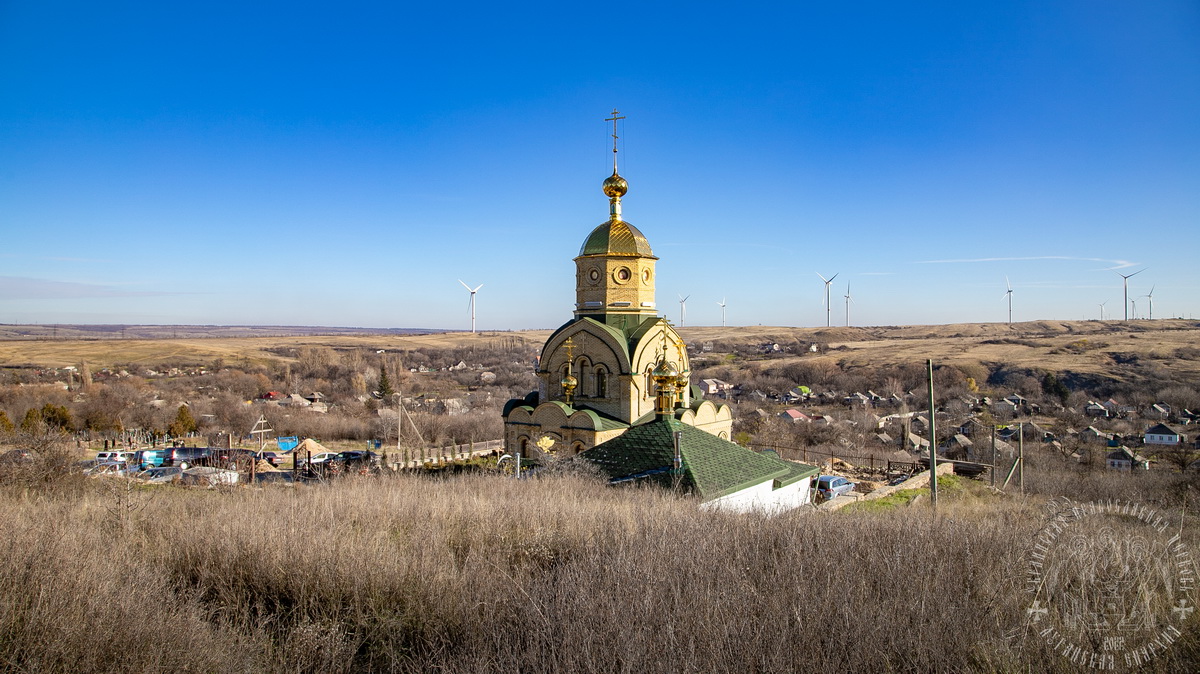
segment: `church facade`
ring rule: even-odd
[[[661,380],[652,375],[659,363],[668,363],[673,374],[671,416],[679,422],[729,441],[733,418],[727,405],[705,400],[698,387],[691,386],[687,347],[671,323],[657,315],[655,302],[656,258],[645,236],[622,217],[621,200],[628,191],[628,182],[617,173],[615,162],[613,174],[603,182],[603,192],[609,199],[609,218],[589,233],[576,258],[576,300],[574,317],[551,335],[541,350],[537,374],[540,386],[523,399],[510,400],[504,410],[506,452],[532,458],[546,450],[558,456],[573,456],[621,435],[633,427],[654,419]]]

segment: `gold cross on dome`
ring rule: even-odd
[[[573,355],[575,344],[573,337],[569,337],[563,344],[567,352],[567,359],[569,364],[573,359]]]
[[[614,165],[614,173],[617,173],[617,142],[618,138],[617,131],[617,121],[625,118],[624,116],[620,116],[616,108],[614,108],[611,118],[607,118],[603,121],[611,121],[613,124],[613,131],[612,135],[613,141]]]

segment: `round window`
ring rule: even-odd
[[[620,267],[614,271],[613,276],[615,281],[620,284],[627,283],[631,277],[631,273],[629,269],[625,267]]]
[[[598,284],[601,278],[601,274],[600,270],[596,268],[591,268],[587,273],[587,279],[592,285]]]
[[[652,276],[651,270],[645,269],[642,273],[642,280],[643,284],[648,285],[650,284]]]

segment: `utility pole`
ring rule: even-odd
[[[1023,479],[1024,468],[1023,455],[1023,422],[1019,422],[1018,445],[1018,461],[1020,468],[1019,467],[1018,478],[1019,484],[1022,495],[1025,493]]]
[[[996,477],[995,473],[996,469],[996,428],[995,423],[991,423],[991,487],[995,489]]]
[[[928,385],[928,399],[930,418],[930,459],[929,463],[930,475],[931,501],[932,510],[936,511],[937,503],[937,457],[935,409],[934,396],[934,386],[932,360],[927,361]]]

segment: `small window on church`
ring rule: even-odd
[[[607,372],[602,368],[597,368],[595,374],[595,396],[598,398],[607,398]]]

